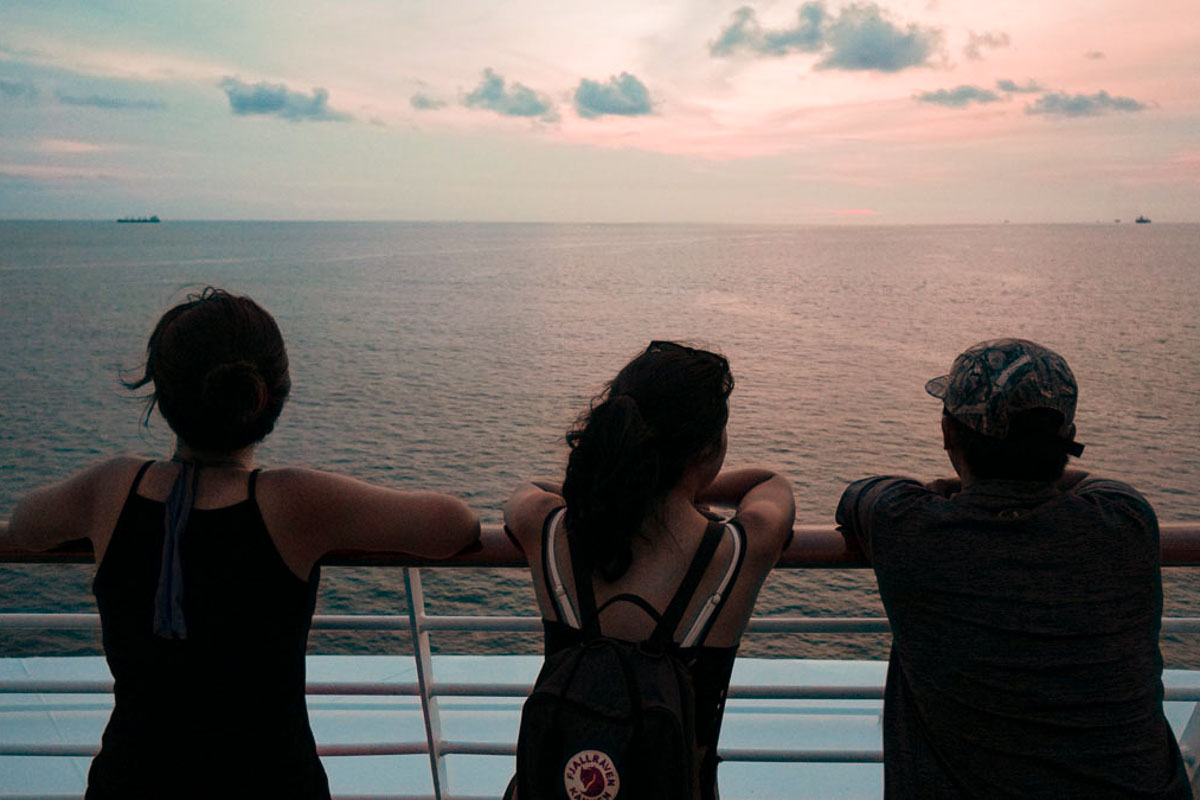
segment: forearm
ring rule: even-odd
[[[561,481],[553,479],[537,479],[529,481],[529,483],[541,490],[549,493],[562,496],[562,485]]]
[[[6,546],[21,550],[40,551],[50,548],[67,538],[55,534],[59,526],[54,513],[59,506],[52,502],[46,502],[42,496],[49,490],[43,488],[32,492],[17,503],[13,510],[11,519],[5,522],[0,537]]]
[[[747,494],[760,485],[778,477],[777,473],[768,469],[756,467],[748,467],[722,472],[706,487],[697,494],[696,503],[737,506]]]

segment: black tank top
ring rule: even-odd
[[[164,504],[136,494],[149,461],[136,476],[92,585],[101,617],[104,651],[114,679],[114,709],[89,773],[88,799],[127,797],[241,797],[330,798],[327,779],[316,752],[305,705],[305,648],[320,574],[316,568],[306,583],[287,568],[265,527],[255,499],[256,471],[250,475],[248,500],[212,510],[193,509],[182,540],[187,640],[167,640],[153,635],[152,624],[164,534]]]

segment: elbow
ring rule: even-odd
[[[481,533],[481,521],[479,515],[463,501],[455,500],[452,508],[447,510],[441,551],[437,557],[450,558],[474,546],[480,541]]]
[[[794,489],[792,483],[786,476],[779,472],[770,471],[767,478],[763,483],[768,483],[777,488],[780,492],[785,493],[790,496],[794,496]]]
[[[20,505],[13,512],[12,520],[0,522],[0,548],[34,552],[46,550],[56,542],[48,542],[31,535],[33,528],[24,517]]]
[[[23,503],[18,503],[13,511],[11,519],[0,523],[0,543],[4,548],[9,549],[32,551],[43,549],[36,546],[35,542],[27,535],[29,527],[25,518]]]

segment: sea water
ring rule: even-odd
[[[1200,225],[817,227],[379,223],[204,223],[0,222],[0,519],[24,492],[116,452],[167,458],[173,443],[160,417],[142,426],[144,401],[119,383],[141,373],[147,336],[164,309],[210,284],[253,296],[277,317],[288,343],[294,388],[277,428],[258,454],[263,465],[309,465],[396,487],[437,489],[462,496],[493,523],[507,494],[521,479],[561,477],[566,450],[562,436],[604,382],[652,339],[676,339],[720,350],[730,358],[737,384],[731,402],[728,465],[772,464],[794,481],[799,523],[828,523],[846,482],[876,472],[932,477],[950,473],[940,439],[938,402],[922,392],[926,379],[946,372],[956,353],[982,339],[1016,335],[1045,343],[1066,356],[1080,382],[1079,437],[1088,447],[1078,466],[1129,481],[1151,500],[1163,521],[1200,520]],[[758,603],[762,614],[881,615],[869,571],[790,570],[771,576]],[[534,613],[527,575],[515,570],[427,570],[430,610],[436,613]],[[92,611],[89,566],[0,567],[0,610]],[[403,580],[396,569],[326,569],[318,610],[337,613],[403,612]],[[886,635],[748,636],[743,653],[885,658]],[[0,650],[7,654],[99,652],[91,632],[0,635]],[[312,652],[394,652],[406,648],[404,636],[387,633],[315,633]],[[442,650],[538,651],[537,637],[518,634],[441,634],[434,641]],[[1167,569],[1167,612],[1200,614],[1200,573]],[[1200,667],[1200,636],[1164,638],[1168,666]]]

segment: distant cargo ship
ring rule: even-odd
[[[1151,223],[1151,219],[1143,215],[1139,215],[1136,219],[1135,222],[1139,224],[1147,224]]]
[[[159,223],[161,219],[156,215],[148,217],[129,217],[121,218],[116,221],[119,223]]]

